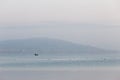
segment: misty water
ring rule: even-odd
[[[71,55],[65,54],[67,55],[63,54],[54,54],[56,53],[52,54],[47,53],[45,54],[40,54],[37,56],[34,55],[34,53],[24,54],[26,53],[8,53],[2,54],[1,52],[0,57],[0,68],[33,68],[31,69],[38,68],[72,68],[89,67],[110,67],[114,66],[119,67],[120,65],[120,54],[113,53],[107,54],[92,54],[92,56],[90,52],[90,54],[72,54],[74,55],[70,54]]]

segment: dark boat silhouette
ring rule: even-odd
[[[36,53],[33,55],[38,56],[40,55]]]

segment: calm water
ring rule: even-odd
[[[14,53],[6,54],[8,53],[2,54],[1,52],[0,57],[0,68],[72,68],[87,67],[91,67],[108,66],[120,66],[120,55],[118,54],[105,54],[100,55],[96,54],[92,55],[89,54],[73,55],[55,54],[46,54],[42,55],[44,54],[39,54],[39,56],[34,56],[34,54],[33,53],[27,54],[20,53],[18,54]]]

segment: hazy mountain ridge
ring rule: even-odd
[[[31,39],[20,39],[12,40],[0,41],[0,52],[18,52],[16,51],[21,52],[19,51],[24,50],[30,52],[34,50],[38,50],[42,52],[43,53],[111,53],[115,51],[111,51],[98,48],[90,46],[82,45],[74,43],[67,41],[55,39],[43,38],[33,38]]]

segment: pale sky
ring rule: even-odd
[[[78,23],[88,23],[105,24],[115,24],[120,25],[119,20],[120,22],[120,1],[118,0],[0,0],[0,24],[6,25],[10,25],[10,24],[14,25],[25,24],[38,24],[42,22],[50,22],[52,21],[59,22]]]
[[[0,39],[2,40],[11,39],[22,38],[41,37],[46,37],[62,39],[79,43],[89,45],[91,45],[103,48],[120,50],[120,1],[118,0],[0,0]]]

